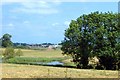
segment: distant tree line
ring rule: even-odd
[[[3,48],[10,47],[18,48],[25,49],[31,49],[31,47],[44,47],[45,48],[50,46],[51,45],[57,45],[52,43],[47,43],[35,44],[21,43],[16,42],[18,43],[14,43],[11,41],[12,35],[6,33],[6,34],[3,35],[1,39],[0,37],[0,43],[1,47],[5,47]],[[60,45],[60,44],[61,43],[57,44]]]
[[[52,45],[56,45],[57,44],[47,43],[36,44],[32,44],[22,43],[13,43],[14,47],[17,48],[27,49],[31,49],[36,47],[40,48],[38,47],[46,48]]]

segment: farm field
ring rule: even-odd
[[[59,67],[46,66],[38,65],[32,65],[22,64],[18,64],[2,63],[2,78],[117,78],[118,76],[118,71],[106,70],[102,70],[86,69],[77,69],[73,68]],[[63,62],[69,65],[74,65],[73,62],[69,61],[71,60],[71,57],[64,55],[61,54],[62,51],[60,50],[31,50],[22,49],[23,53],[23,54],[24,55],[19,58],[15,58],[15,60],[18,60],[18,63],[26,60],[27,58],[27,61],[51,61],[58,60]],[[2,51],[5,49],[0,49]],[[13,61],[15,62],[14,59]],[[12,62],[12,59],[11,60]]]

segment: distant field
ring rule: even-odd
[[[52,58],[57,57],[66,57],[64,56],[62,54],[61,55],[62,51],[58,49],[59,50],[47,50],[49,49],[43,50],[31,50],[25,49],[21,49],[23,52],[23,56],[21,57],[42,57],[46,58],[45,57],[50,58],[54,57]],[[3,52],[5,49],[0,48],[0,52]],[[16,48],[15,51],[17,50]]]
[[[42,66],[28,65],[8,64],[2,64],[2,78],[67,78],[65,77],[70,78],[118,78],[118,71],[105,70],[101,70],[85,69],[81,69],[65,68],[56,67]]]
[[[70,61],[72,58],[68,56],[62,54],[62,51],[59,49],[55,50],[51,49],[52,50],[47,49],[41,50],[33,50],[25,49],[21,49],[23,53],[23,56],[14,58],[15,59],[11,59],[7,62],[17,63],[21,63],[34,62],[42,62],[40,61],[45,62],[56,61],[60,61],[66,63],[68,65],[74,65],[73,62]],[[4,48],[0,48],[0,52],[3,52],[5,49]],[[0,53],[0,57],[2,54],[3,53]],[[17,49],[14,50],[17,51]]]
[[[23,50],[24,54],[24,57],[42,57],[46,58],[44,57],[51,58],[60,57],[64,57],[61,53],[63,52],[60,50]]]

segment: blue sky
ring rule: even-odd
[[[118,3],[116,2],[53,2],[48,2],[37,0],[39,1],[25,2],[24,1],[18,2],[4,2],[1,7],[2,7],[2,22],[0,25],[2,25],[2,34],[7,33],[11,34],[12,36],[12,41],[15,42],[34,43],[42,43],[46,42],[57,43],[61,42],[64,38],[64,33],[65,31],[69,26],[70,21],[76,19],[83,14],[88,14],[92,12],[98,11],[101,12],[105,12],[109,11],[118,12]]]

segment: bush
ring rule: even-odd
[[[16,56],[22,56],[23,54],[24,53],[20,50],[22,49],[18,49],[16,53]]]
[[[9,59],[15,57],[15,52],[13,48],[9,47],[8,48],[7,47],[3,53],[4,59]]]
[[[92,67],[93,67],[94,70],[95,68],[99,63],[99,60],[96,56],[94,57],[89,58],[89,65],[87,66]]]

